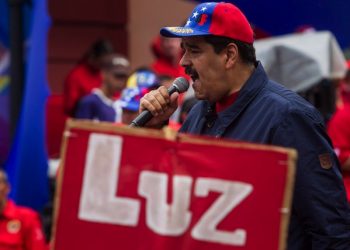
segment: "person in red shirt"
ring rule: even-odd
[[[78,63],[71,71],[68,75],[65,81],[63,95],[64,93],[64,108],[66,115],[73,117],[79,100],[83,97],[91,93],[92,89],[100,87],[102,82],[102,77],[100,69],[103,62],[106,56],[108,56],[114,52],[114,48],[108,41],[104,40],[97,40],[91,47],[88,51]]]
[[[345,188],[346,188],[348,201],[350,201],[350,104],[345,102],[344,106],[338,109],[330,120],[328,124],[328,133],[333,143],[334,148],[340,162],[342,169]]]
[[[350,60],[347,60],[346,67],[347,65],[347,71],[345,77],[341,80],[339,85],[337,89],[336,95],[337,99],[337,108],[341,109],[345,105],[349,105],[350,103]]]
[[[130,73],[130,64],[127,58],[120,54],[112,54],[106,58],[101,67],[102,80],[102,84],[100,88],[96,88],[92,90],[92,93],[85,96],[79,100],[74,116],[75,118],[82,119],[88,119],[98,121],[115,122],[121,117],[120,111],[116,103],[116,94],[121,92],[125,88],[128,77]]]
[[[185,73],[184,68],[179,65],[179,62],[182,56],[182,50],[180,46],[181,40],[179,39],[171,39],[161,36],[157,36],[152,42],[151,49],[155,58],[154,62],[151,64],[151,68],[154,72],[160,76],[167,76],[173,78],[179,77],[181,76],[190,79]]]
[[[7,196],[10,190],[10,187],[8,182],[6,173],[0,168],[0,250],[49,250],[43,234],[39,216],[36,212],[29,208],[17,206],[13,201],[7,199]]]

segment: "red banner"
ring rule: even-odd
[[[158,250],[162,249],[173,250],[213,250],[241,249],[245,250],[268,249],[285,249],[290,204],[294,177],[295,151],[276,147],[183,135],[177,136],[161,131],[117,127],[110,125],[69,121],[61,157],[63,162],[60,176],[59,189],[57,196],[53,246],[54,250],[99,249]]]

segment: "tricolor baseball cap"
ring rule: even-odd
[[[230,3],[226,3],[222,2],[218,3],[214,2],[208,2],[197,5],[187,20],[185,26],[181,27],[165,27],[160,30],[160,34],[167,37],[181,37],[200,36],[211,35],[227,37],[247,43],[252,44],[254,40],[253,30],[245,16],[236,6]]]
[[[143,87],[152,89],[160,86],[159,81],[159,80],[156,74],[150,70],[138,70],[129,77],[127,82],[127,86],[128,88],[135,87]]]
[[[121,107],[130,111],[136,112],[139,110],[140,100],[145,94],[149,92],[149,89],[144,87],[128,87],[123,90],[121,95],[120,102]]]

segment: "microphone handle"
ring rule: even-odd
[[[140,127],[147,123],[153,117],[152,113],[148,110],[144,110],[133,120],[129,126],[130,127]]]
[[[177,86],[175,85],[173,85],[167,89],[169,96],[176,92],[179,92]]]
[[[129,127],[141,127],[145,125],[149,120],[151,120],[153,116],[151,112],[147,110],[143,110],[130,124]],[[173,93],[178,91],[178,88],[174,85],[172,85],[168,90],[168,94],[170,95],[174,94]]]

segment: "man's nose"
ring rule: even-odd
[[[191,63],[187,55],[187,52],[185,52],[182,57],[179,63],[182,67],[185,67],[190,65]]]

